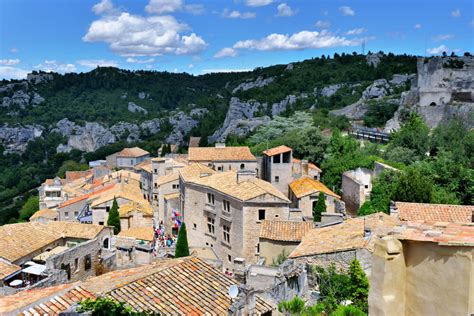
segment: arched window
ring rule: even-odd
[[[430,105],[431,106],[435,106],[438,105],[434,102],[431,102]]]
[[[109,238],[105,237],[107,238],[104,238],[103,243],[103,248],[105,249],[109,249]]]
[[[245,168],[245,164],[241,164],[240,167],[241,170],[244,170]]]

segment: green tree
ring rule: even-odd
[[[389,214],[389,207],[401,172],[391,171],[387,170],[378,175],[374,180],[370,197],[370,200],[366,201],[358,211],[357,215],[360,216],[367,215],[381,211]]]
[[[159,314],[148,312],[138,312],[134,311],[131,307],[122,302],[119,302],[107,297],[98,297],[94,299],[88,298],[80,302],[78,307],[77,312],[82,313],[90,313],[94,316],[112,316],[117,315],[130,316],[153,315],[157,315]]]
[[[71,160],[66,160],[66,162],[65,160],[59,169],[58,168],[57,176],[61,178],[65,178],[66,171],[83,171],[89,169],[88,165],[84,164],[81,164],[75,161]]]
[[[270,264],[274,267],[277,267],[281,265],[284,261],[286,261],[289,255],[289,252],[285,249],[284,248],[280,254],[278,254],[277,258],[272,260],[272,264]]]
[[[177,258],[189,256],[189,248],[187,239],[187,235],[185,223],[183,221],[180,228],[178,233],[178,237],[175,250],[175,258]]]
[[[414,167],[410,167],[405,170],[401,175],[395,186],[393,195],[392,199],[396,201],[407,202],[430,203],[432,199],[433,193],[433,185],[432,181],[430,177],[422,174],[418,168]]]
[[[300,314],[304,311],[305,307],[305,301],[300,298],[301,297],[295,296],[294,297],[294,298],[288,301],[283,301],[278,304],[278,311],[281,313],[286,313],[292,315],[296,315]]]
[[[366,316],[367,314],[365,312],[358,308],[351,305],[347,305],[349,306],[340,306],[330,315],[333,316]]]
[[[36,196],[30,196],[26,202],[23,206],[20,211],[20,215],[19,217],[20,221],[27,221],[33,214],[39,210],[39,196],[34,195]]]
[[[119,232],[120,234],[121,228],[120,217],[118,209],[118,205],[115,196],[113,202],[113,203],[111,208],[109,212],[109,215],[107,220],[107,224],[108,226],[112,226],[114,229],[114,233],[116,236]]]
[[[413,150],[415,155],[418,156],[418,159],[422,159],[425,155],[428,150],[430,145],[429,138],[429,134],[430,130],[421,117],[414,113],[411,113],[408,119],[401,127],[399,131],[392,134],[392,138],[389,144],[389,149],[398,146],[407,148]]]
[[[368,312],[368,303],[369,283],[368,279],[359,262],[356,258],[351,263],[349,269],[349,276],[350,280],[349,287],[350,299],[353,305],[358,308],[364,311],[364,312]]]
[[[320,192],[319,195],[318,200],[314,206],[313,209],[313,221],[316,222],[320,222],[321,220],[322,213],[326,212],[326,200],[325,196],[323,192]]]

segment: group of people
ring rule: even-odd
[[[164,226],[162,220],[155,230],[155,236],[156,245],[163,248],[168,246],[168,248],[173,246],[175,242],[175,237],[170,234],[166,234]]]

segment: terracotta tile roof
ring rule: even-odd
[[[211,188],[215,190],[233,197],[243,201],[250,200],[262,195],[267,194],[273,195],[273,196],[278,198],[284,202],[290,202],[288,198],[282,193],[268,182],[257,178],[251,178],[245,181],[237,182],[237,173],[234,171],[227,171],[212,174],[212,175],[204,177],[197,177],[191,178],[188,182]]]
[[[24,223],[11,224],[0,226],[0,257],[12,262],[17,260],[64,237],[87,239],[95,238],[105,227],[98,225],[84,224],[68,222],[51,221],[47,223],[30,222]]]
[[[97,195],[90,199],[92,208],[93,207],[112,200],[115,198],[120,198],[124,199],[138,203],[148,203],[146,199],[144,198],[142,193],[140,189],[137,185],[122,182],[118,184],[111,190],[109,190],[99,195]]]
[[[236,283],[235,281],[205,262],[197,258],[188,258],[173,260],[174,264],[152,274],[111,291],[106,295],[116,300],[125,302],[137,311],[151,311],[166,315],[227,315],[230,304],[230,298],[227,293],[229,286]],[[257,312],[259,314],[273,310],[272,306],[257,296],[256,302]]]
[[[239,147],[224,147],[220,148],[212,147],[193,147],[189,148],[188,153],[188,159],[190,162],[211,161],[256,161],[255,157],[250,151],[249,147],[245,146]]]
[[[318,172],[322,172],[322,170],[313,163],[309,162],[308,161],[308,166],[310,169],[314,169],[320,171]],[[293,164],[301,164],[302,161],[300,159],[294,158],[293,159]]]
[[[119,207],[119,213],[120,217],[128,217],[128,215],[132,212],[136,211],[142,213],[146,216],[153,216],[153,210],[150,204],[146,202],[142,203],[132,202],[131,202],[124,204]]]
[[[474,247],[474,224],[445,222],[435,222],[431,223],[415,222],[405,222],[400,226],[395,228],[390,234],[399,239],[405,240],[429,242],[433,242],[443,246],[467,246]]]
[[[311,230],[304,236],[302,241],[293,251],[289,257],[293,258],[351,250],[365,248],[372,252],[375,241],[375,236],[385,235],[395,227],[399,223],[398,220],[384,213],[380,212],[363,217],[350,218],[340,224],[322,228],[315,228]],[[370,237],[364,237],[364,227],[370,229]]]
[[[128,237],[146,241],[153,241],[154,239],[154,234],[153,227],[149,226],[151,227],[137,227],[131,228],[127,230],[122,231],[117,235],[120,237]]]
[[[212,169],[202,164],[198,163],[193,163],[188,166],[185,167],[178,170],[180,176],[181,176],[184,181],[188,181],[193,178],[202,176],[200,175],[203,174],[214,174],[217,172]]]
[[[395,205],[398,211],[398,216],[401,221],[407,221],[448,222],[468,223],[472,222],[472,218],[474,211],[474,205],[457,205],[435,204],[416,203],[396,202]]]
[[[282,145],[263,151],[264,154],[268,156],[273,156],[279,154],[281,154],[287,152],[292,151],[292,148],[288,147],[284,145]]]
[[[2,280],[7,277],[21,270],[21,267],[17,265],[6,262],[2,260],[0,260],[0,280]]]
[[[175,172],[159,177],[158,178],[156,182],[158,187],[166,183],[179,180],[179,174],[176,172]]]
[[[58,208],[62,208],[76,203],[84,200],[94,196],[98,195],[114,188],[115,184],[111,184],[111,185],[106,186],[90,193],[84,194],[74,198],[66,201],[58,206]]]
[[[131,148],[125,148],[121,151],[117,153],[117,157],[139,157],[150,154],[149,152],[138,147],[133,147]]]
[[[92,174],[93,174],[93,170],[91,169],[83,171],[66,171],[65,176],[66,180],[69,181],[73,181],[78,179],[83,178]]]
[[[54,210],[50,209],[44,209],[36,212],[31,216],[29,220],[33,220],[41,218],[52,219],[56,219],[58,216],[58,212]]]
[[[315,227],[313,222],[293,221],[284,221],[270,220],[266,220],[261,222],[260,238],[272,240],[281,241],[300,242],[305,234]]]
[[[140,163],[135,166],[134,165],[134,169],[139,170],[141,170],[140,169],[150,173],[152,172],[152,168],[151,159],[148,159]]]
[[[0,314],[29,315],[55,315],[66,310],[76,303],[88,298],[95,298],[95,296],[75,283],[73,284],[62,284],[57,286],[45,288],[22,291],[12,295],[0,298]]]
[[[326,194],[340,199],[340,196],[335,193],[328,188],[321,182],[312,178],[304,176],[304,177],[298,179],[294,181],[289,185],[292,191],[297,198],[303,197],[313,193],[322,192]]]

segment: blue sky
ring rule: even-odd
[[[474,0],[401,0],[397,1],[381,0],[304,0],[89,0],[0,0],[0,78],[22,78],[31,70],[57,71],[63,73],[89,71],[98,65],[113,65],[121,68],[162,70],[200,74],[213,71],[244,70],[267,65],[286,63],[337,52],[361,52],[363,42],[366,50],[423,55],[436,55],[443,51],[461,53],[467,51],[474,52]]]

